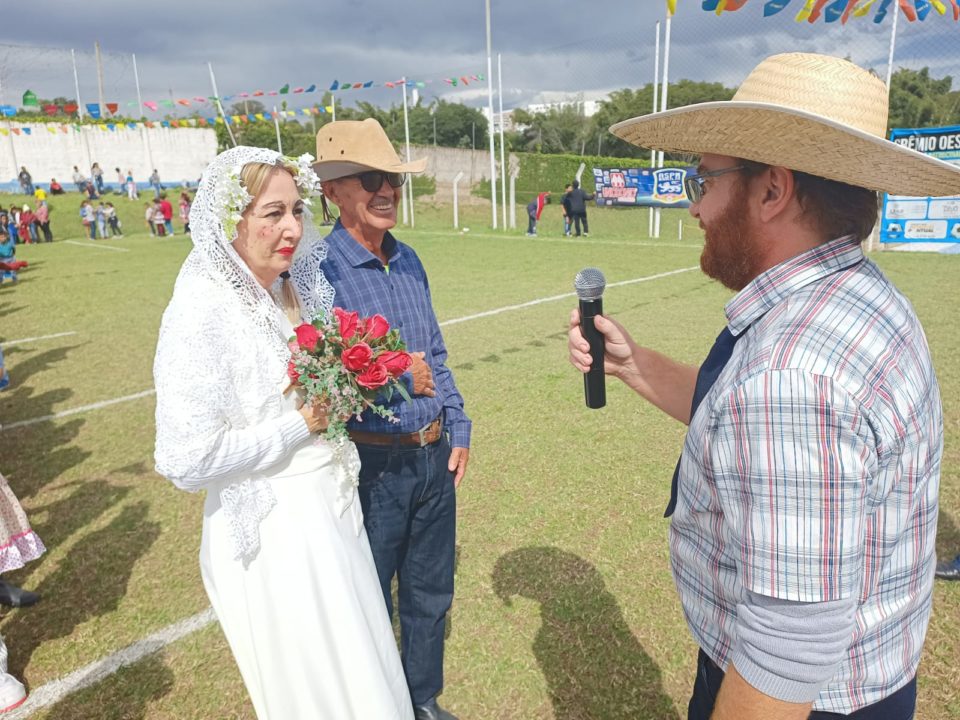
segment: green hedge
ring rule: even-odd
[[[638,159],[596,156],[554,155],[534,153],[515,153],[520,162],[520,173],[517,179],[516,190],[516,200],[518,204],[525,205],[542,192],[548,191],[559,198],[567,184],[572,181],[581,162],[587,165],[580,180],[588,192],[593,192],[592,167],[613,168],[645,168],[650,167],[649,159]],[[490,199],[490,181],[484,180],[473,187],[472,191],[474,195]],[[666,166],[686,167],[688,163],[665,161]]]

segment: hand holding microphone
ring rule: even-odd
[[[589,368],[584,375],[584,386],[586,406],[593,409],[603,408],[606,404],[604,366],[604,338],[594,323],[595,316],[602,315],[602,295],[605,288],[605,277],[598,268],[585,268],[578,273],[573,283],[579,300],[580,332],[589,345],[589,352],[592,361]]]

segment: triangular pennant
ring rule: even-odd
[[[179,121],[175,120],[171,120],[173,121],[170,121],[170,126],[175,128],[179,128]]]
[[[208,123],[207,119],[201,117],[197,119],[197,122],[199,126],[206,126]]]
[[[28,127],[21,128],[25,134],[30,135],[32,134],[32,128]]]
[[[192,98],[195,102],[199,103],[203,103],[207,102],[207,98],[199,96],[196,96]]]
[[[9,135],[9,131],[8,130],[4,128],[0,128],[0,134],[7,136]]]
[[[158,109],[158,105],[156,102],[150,101],[146,101],[142,104],[146,107],[155,113]]]
[[[107,127],[111,132],[115,132],[116,128],[116,125],[112,123],[108,123],[107,126]]]
[[[184,106],[189,107],[191,104],[189,100],[184,98],[185,99],[179,99],[175,102],[180,105]]]
[[[129,122],[128,121],[127,126],[130,130],[135,130],[137,125],[133,122]]]
[[[315,91],[316,90],[316,86],[315,84],[311,84],[308,88],[306,88],[305,92],[310,93]]]
[[[336,80],[334,80],[329,89],[331,92],[339,89],[339,82]]]
[[[287,83],[279,90],[279,94],[285,94],[289,93],[290,89],[289,83]]]
[[[43,111],[49,115],[54,115],[61,109],[56,105],[49,104],[43,106]]]
[[[12,132],[13,132],[18,135],[22,134],[21,133],[21,130],[18,128],[11,128]]]
[[[86,107],[88,114],[94,119],[98,119],[101,117],[100,106],[95,103],[87,103]]]
[[[22,97],[22,104],[25,108],[29,106],[38,107],[39,106],[39,102],[37,97],[35,93],[30,90],[26,90]]]
[[[66,113],[71,114],[77,111],[78,107],[77,103],[69,103],[65,105],[64,104],[63,108]]]
[[[54,126],[48,124],[47,128],[48,132],[53,133],[51,134],[56,134],[57,130]]]
[[[255,118],[260,121],[264,121],[265,117],[263,113],[255,113]]]
[[[259,97],[264,95],[264,93],[262,90],[258,90],[253,93],[254,98],[255,97]]]
[[[299,88],[296,88],[291,92],[296,93],[302,93],[304,92],[304,88],[302,87],[297,87]]]

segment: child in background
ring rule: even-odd
[[[160,237],[165,236],[167,231],[166,221],[161,204],[161,200],[157,197],[152,204],[152,220],[155,230],[155,234]]]
[[[106,202],[104,209],[104,215],[110,231],[111,235],[116,237],[123,238],[118,217],[115,208],[111,202]]]
[[[150,201],[145,204],[144,220],[152,236],[156,236],[156,232],[153,221],[154,211],[153,205]]]
[[[96,223],[99,235],[102,240],[107,238],[106,216],[103,202],[100,202],[96,209]]]
[[[96,213],[92,203],[88,200],[86,200],[82,203],[81,208],[83,223],[88,233],[89,239],[94,240],[96,239]]]
[[[191,204],[190,195],[186,192],[182,192],[180,196],[179,205],[179,215],[184,224],[184,234],[190,234],[189,215]]]
[[[26,266],[25,262],[16,261],[15,254],[16,249],[14,239],[2,228],[0,228],[0,264],[2,264],[2,269],[0,269],[0,283],[9,280],[15,284],[18,280],[18,270]]]
[[[19,218],[20,212],[17,206],[12,205],[9,212],[7,230],[10,237],[15,243],[17,239],[19,231]]]

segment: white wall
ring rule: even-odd
[[[99,162],[106,182],[117,182],[114,168],[120,167],[122,171],[132,170],[134,179],[145,184],[154,167],[158,170],[162,181],[172,185],[187,181],[195,184],[205,167],[217,154],[216,133],[210,128],[147,128],[141,125],[134,129],[101,130],[98,126],[80,126],[79,132],[72,125],[66,125],[67,133],[61,132],[61,125],[51,124],[57,133],[50,133],[46,124],[16,125],[31,128],[31,134],[0,136],[0,183],[14,182],[21,166],[26,166],[35,183],[48,183],[53,176],[70,191],[74,164],[87,175],[91,162]],[[0,127],[9,127],[5,122]]]

